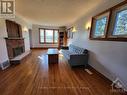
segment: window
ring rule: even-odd
[[[97,20],[96,23],[95,31],[94,36],[97,37],[103,37],[105,35],[105,31],[107,19],[107,17],[103,17],[103,18]]]
[[[106,37],[106,33],[108,25],[110,12],[108,11],[104,12],[104,13],[94,17],[93,17],[92,21],[93,19],[92,23],[93,21],[91,31],[90,38],[97,39],[102,38],[102,39]]]
[[[44,30],[42,29],[40,29],[40,42],[43,43],[44,43]]]
[[[45,30],[45,42],[48,43],[53,43],[53,30]]]
[[[46,43],[44,44],[49,43],[58,43],[58,30],[54,29],[39,29],[40,39],[40,43]]]
[[[122,2],[117,5],[112,7],[105,11],[92,18],[92,24],[90,34],[90,39],[92,40],[96,40],[111,41],[127,41],[127,2],[126,0]]]
[[[121,35],[127,35],[127,10],[123,10],[119,12],[118,11],[116,18],[115,25],[113,33],[113,35],[118,35],[116,36]]]
[[[54,30],[54,42],[57,43],[58,43],[58,30]]]

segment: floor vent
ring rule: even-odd
[[[93,74],[89,69],[85,69],[86,72],[91,75]]]
[[[1,62],[0,66],[2,70],[4,70],[10,66],[10,65],[9,61],[6,61],[2,63]]]

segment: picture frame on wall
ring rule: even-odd
[[[106,34],[108,29],[109,21],[110,11],[106,11],[92,18],[92,24],[90,34],[90,39],[102,39],[106,38]]]
[[[67,29],[67,33],[68,39],[73,39],[73,37],[72,26],[71,28]]]
[[[73,32],[71,30],[70,34],[70,38],[73,39]]]

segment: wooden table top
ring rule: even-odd
[[[48,55],[53,54],[59,54],[59,53],[58,49],[50,49],[52,48],[48,49],[47,53]]]

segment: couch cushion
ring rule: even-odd
[[[68,59],[70,59],[70,55],[72,55],[77,54],[77,53],[67,50],[62,50],[62,54]]]
[[[69,46],[69,51],[73,52],[77,54],[83,54],[84,50],[83,48],[78,47],[71,44]]]
[[[70,55],[75,55],[80,54],[78,55],[83,54],[84,54],[88,53],[88,50],[81,48],[77,46],[75,46],[71,44],[69,46],[69,50],[62,50],[62,53],[65,57],[66,58],[69,60],[70,59]]]

